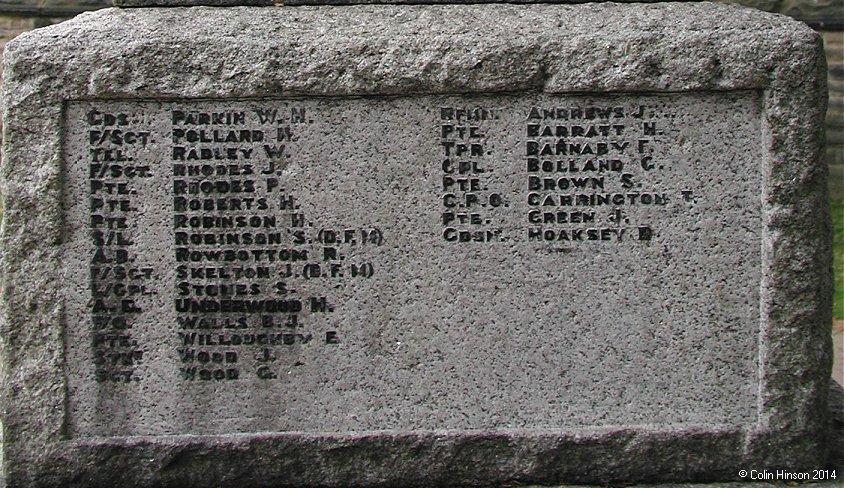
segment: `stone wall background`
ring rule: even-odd
[[[58,23],[79,13],[88,10],[94,10],[110,6],[112,0],[0,0],[0,49],[4,48],[6,42],[21,33],[32,29]]]

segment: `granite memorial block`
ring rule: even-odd
[[[391,4],[489,4],[500,3],[495,0],[288,0],[283,2],[272,0],[112,0],[112,4],[118,7],[164,7],[207,6],[276,6],[328,5]],[[506,3],[521,4],[540,4],[545,3],[572,4],[587,3],[583,0],[512,0]],[[662,0],[616,0],[621,3],[648,3],[658,2]]]
[[[825,96],[823,51],[817,34],[794,20],[737,6],[690,4],[499,5],[109,9],[26,34],[9,43],[5,54],[2,261],[2,369],[5,470],[9,486],[396,486],[521,483],[735,480],[741,469],[822,470],[826,447],[824,414],[830,362],[830,231],[821,148]]]

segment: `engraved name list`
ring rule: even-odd
[[[328,431],[496,427],[533,428],[551,418],[566,426],[647,421],[652,405],[632,403],[624,414],[595,417],[594,401],[629,403],[618,376],[597,389],[576,372],[621,356],[598,331],[603,320],[629,320],[634,330],[617,346],[641,352],[649,377],[687,382],[701,399],[722,380],[703,372],[677,371],[676,357],[687,353],[718,369],[718,346],[707,355],[690,351],[697,341],[715,341],[712,329],[693,339],[682,326],[693,321],[735,323],[735,343],[746,349],[745,367],[717,373],[751,377],[755,347],[752,325],[759,294],[752,285],[714,304],[710,297],[727,293],[732,284],[757,282],[760,229],[748,224],[758,218],[761,175],[738,172],[736,166],[759,155],[759,112],[757,95],[740,92],[732,95],[574,96],[423,97],[205,101],[86,101],[67,104],[65,146],[67,237],[67,317],[69,428],[72,436],[285,431]],[[743,417],[752,413],[752,391],[737,391],[731,404],[677,412],[673,422]],[[470,415],[484,398],[524,394],[541,386],[547,405],[504,416],[505,406]],[[515,350],[556,351],[539,365],[520,362]],[[667,293],[700,294],[680,308],[654,302]],[[470,395],[448,396],[447,382],[479,389]],[[736,250],[711,263],[702,258],[711,248]],[[715,270],[732,269],[720,282],[699,278]],[[508,380],[479,382],[477,377],[495,373]],[[549,416],[554,404],[567,406]]]

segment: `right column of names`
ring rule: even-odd
[[[631,107],[602,105],[577,107],[534,107],[530,109],[525,128],[526,185],[528,206],[526,236],[528,241],[569,243],[587,241],[651,240],[655,233],[649,222],[632,222],[629,209],[634,206],[665,206],[670,198],[665,192],[649,190],[648,176],[665,169],[666,162],[657,160],[652,153],[662,133],[647,106],[641,105]],[[691,198],[691,191],[684,190],[680,193],[687,199]]]

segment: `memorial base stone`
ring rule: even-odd
[[[740,480],[740,469],[823,470],[826,457],[826,405],[830,364],[831,254],[825,166],[821,158],[825,68],[819,35],[797,21],[744,8],[703,3],[492,5],[108,9],[20,36],[8,44],[5,55],[2,262],[2,370],[5,467],[8,486],[479,486],[509,483],[589,483]]]

